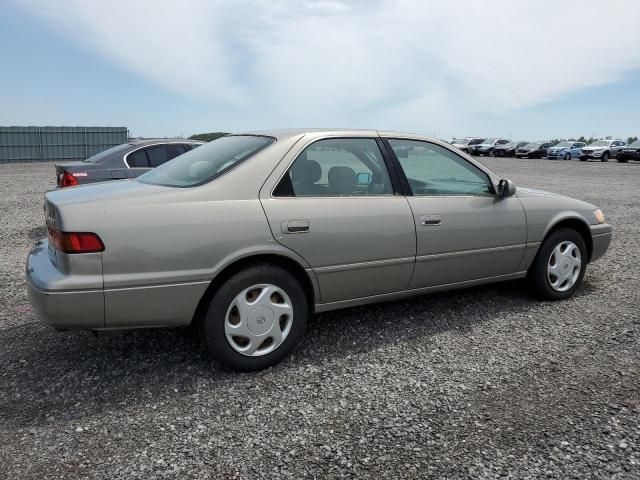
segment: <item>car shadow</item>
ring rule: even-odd
[[[98,412],[115,411],[130,405],[147,404],[182,399],[192,393],[230,388],[253,388],[257,381],[275,374],[298,375],[310,365],[320,367],[346,356],[373,352],[383,346],[418,338],[427,338],[445,331],[465,333],[482,323],[504,316],[522,314],[539,303],[527,294],[524,282],[516,281],[418,297],[320,314],[310,317],[306,336],[292,354],[276,367],[259,372],[241,374],[224,370],[215,362],[209,359],[190,328],[141,330],[120,336],[97,337],[89,332],[57,332],[36,321],[0,331],[0,362],[3,372],[1,377],[5,387],[0,390],[0,424],[16,427],[34,426],[55,422],[77,422]],[[586,281],[579,295],[590,294],[589,285]]]

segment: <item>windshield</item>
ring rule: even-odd
[[[541,143],[537,142],[532,142],[534,143],[527,143],[529,144],[525,145],[525,148],[531,149],[535,149],[540,147]]]
[[[125,151],[131,147],[131,144],[121,144],[108,149],[94,155],[84,160],[84,162],[91,163],[97,163],[106,158],[112,155],[120,152],[124,154]]]
[[[487,144],[492,145],[497,140],[494,138],[487,138],[481,143],[483,144]]]
[[[564,141],[565,142],[561,142],[554,146],[557,148],[567,148],[574,144],[572,143],[574,142],[570,142]]]
[[[637,140],[635,141],[628,146],[635,148],[640,148],[640,140]]]
[[[220,176],[273,143],[275,138],[261,136],[240,135],[221,137],[184,154],[138,177],[137,181],[150,184],[174,187],[191,187],[204,184]]]
[[[598,141],[594,142],[588,146],[601,147],[605,147],[609,146],[610,142],[601,140],[602,141]]]
[[[484,143],[484,139],[474,139],[469,142],[469,145],[475,145]]]
[[[470,140],[466,139],[456,139],[452,141],[452,145],[453,144],[465,145],[468,144]]]

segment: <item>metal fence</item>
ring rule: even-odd
[[[19,162],[62,161],[83,160],[99,152],[128,141],[128,129],[124,127],[14,127],[0,127],[0,163]]]

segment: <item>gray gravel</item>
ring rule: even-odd
[[[0,165],[0,478],[332,478],[355,477],[392,478],[640,478],[640,273],[640,165],[489,159],[487,165],[519,184],[556,191],[599,204],[616,230],[608,255],[588,268],[584,286],[573,299],[559,303],[540,303],[531,299],[520,281],[319,315],[311,320],[306,338],[292,356],[275,368],[252,374],[227,373],[206,358],[187,329],[143,331],[119,337],[96,338],[87,332],[58,333],[37,322],[24,292],[24,259],[35,238],[43,233],[42,193],[53,185],[53,165]]]

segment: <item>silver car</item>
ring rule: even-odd
[[[46,193],[44,206],[49,238],[39,241],[28,257],[26,266],[30,299],[44,321],[59,329],[124,330],[137,328],[196,324],[212,356],[231,369],[252,370],[274,365],[290,352],[302,337],[309,314],[444,290],[528,277],[533,291],[542,299],[559,300],[572,296],[581,283],[587,264],[601,257],[607,249],[613,232],[597,206],[555,194],[518,187],[447,143],[417,135],[377,131],[335,130],[287,130],[231,135],[203,145],[135,179],[68,188]]]

